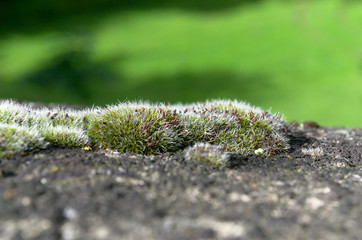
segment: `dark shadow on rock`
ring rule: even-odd
[[[227,168],[236,168],[247,165],[249,161],[253,158],[257,158],[254,156],[243,156],[239,154],[235,153],[231,153],[228,160],[227,160],[226,164],[225,164]]]
[[[300,150],[303,145],[309,144],[315,142],[315,139],[307,136],[306,135],[305,131],[301,131],[299,128],[297,123],[293,122],[287,125],[288,131],[287,138],[288,136],[290,148],[288,150],[289,153],[292,153],[298,150]]]

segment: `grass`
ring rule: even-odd
[[[187,11],[176,8],[139,10],[114,12],[101,18],[89,28],[85,28],[86,36],[73,31],[66,35],[60,31],[43,31],[36,34],[12,35],[0,39],[0,75],[5,86],[0,89],[0,93],[2,97],[43,101],[64,102],[101,105],[119,100],[147,99],[154,102],[189,102],[202,101],[212,98],[242,98],[256,105],[285,113],[291,121],[315,120],[322,125],[339,125],[348,127],[361,127],[362,110],[361,80],[362,4],[357,2],[348,4],[344,1],[334,0],[288,2],[269,1],[210,12]],[[25,80],[26,76],[41,72],[42,69],[55,69],[48,66],[55,63],[55,59],[68,51],[86,48],[90,53],[86,56],[93,69],[105,69],[116,76],[106,83],[104,75],[79,67],[77,74],[87,72],[79,87],[70,87],[66,84],[35,84]],[[23,91],[17,87],[20,83],[25,87]],[[88,94],[80,94],[84,90]]]
[[[255,154],[267,157],[288,149],[287,129],[282,117],[279,113],[273,114],[243,102],[224,100],[212,100],[201,103],[195,103],[187,105],[178,105],[152,104],[145,102],[130,102],[111,105],[104,108],[96,107],[79,111],[59,108],[53,109],[42,108],[36,109],[10,101],[0,101],[0,131],[1,149],[0,156],[11,156],[43,148],[48,145],[57,147],[78,148],[110,149],[121,152],[130,152],[149,155],[171,152],[179,152],[187,148],[186,158],[210,162],[217,165],[223,163],[227,158],[227,151],[246,155]]]

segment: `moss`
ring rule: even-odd
[[[145,154],[155,154],[176,151],[183,147],[182,131],[184,128],[181,123],[181,120],[175,110],[171,110],[163,107],[119,106],[108,110],[96,117],[92,122],[88,130],[88,134],[92,140],[93,144],[117,150],[121,152],[131,152]]]
[[[223,146],[219,145],[212,145],[208,143],[207,143],[199,142],[201,143],[197,143],[191,147],[187,148],[185,152],[185,156],[186,160],[194,160],[212,164],[217,165],[222,165],[226,164],[227,160],[229,159],[229,155],[228,153],[223,151]]]
[[[43,136],[45,140],[51,144],[52,146],[63,147],[77,148],[86,147],[89,143],[89,138],[85,132],[81,128],[71,127],[66,126],[62,125],[55,126],[49,125],[51,126],[45,126],[42,128],[38,128],[39,133]]]
[[[219,101],[210,101],[205,103],[188,106],[187,110],[181,117],[184,121],[187,130],[190,137],[189,145],[198,142],[208,142],[212,144],[216,144],[223,145],[225,151],[236,152],[243,154],[252,154],[255,149],[261,148],[265,150],[266,156],[270,156],[276,153],[284,150],[288,148],[285,124],[280,115],[267,112],[258,108],[254,108],[249,105],[242,102],[218,100]]]
[[[35,129],[25,128],[21,126],[13,124],[8,124],[0,123],[0,157],[10,157],[16,154],[21,154],[27,152],[29,152],[33,150],[46,148],[48,144],[44,139]]]
[[[53,146],[72,147],[86,147],[90,144],[94,147],[108,148],[123,152],[133,152],[147,155],[181,151],[199,142],[203,142],[223,147],[223,151],[245,154],[253,154],[255,150],[260,148],[264,150],[263,156],[267,157],[288,148],[285,124],[281,115],[272,113],[239,101],[219,100],[214,100],[201,103],[197,103],[186,105],[176,105],[150,104],[146,102],[131,102],[108,106],[107,108],[95,108],[78,111],[66,109],[35,109],[9,101],[0,102],[0,123],[7,124],[14,124],[36,132]]]

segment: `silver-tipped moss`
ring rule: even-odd
[[[270,156],[288,148],[285,123],[281,115],[271,113],[243,102],[224,100],[215,100],[185,105],[175,105],[153,104],[145,102],[130,102],[113,105],[103,108],[93,108],[80,111],[65,109],[52,109],[44,108],[36,109],[7,100],[0,102],[0,123],[7,124],[15,124],[21,126],[25,129],[32,129],[52,145],[66,147],[84,147],[90,145],[97,147],[113,149],[122,152],[132,152],[144,154],[155,154],[180,151],[199,142],[203,142],[223,146],[223,150],[229,152],[236,152],[240,154],[252,154],[259,148],[264,150],[263,156]]]
[[[0,123],[0,157],[10,157],[16,154],[20,154],[34,150],[38,149],[42,149],[46,148],[48,144],[42,136],[38,133],[36,129],[32,128],[28,128],[14,124],[8,124]]]
[[[195,160],[216,165],[222,165],[226,164],[226,163],[229,158],[229,154],[227,152],[223,151],[223,146],[219,145],[212,145],[206,142],[207,143],[201,142],[197,143],[194,143],[196,144],[191,147],[187,148],[185,152],[185,156],[186,160]]]

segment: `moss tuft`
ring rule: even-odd
[[[60,125],[54,126],[50,125],[46,125],[38,129],[39,133],[53,146],[59,147],[63,147],[80,148],[85,147],[90,143],[89,138],[87,134],[80,128],[64,126],[65,125]]]
[[[93,144],[117,150],[121,152],[131,152],[145,154],[156,154],[176,151],[182,149],[184,142],[181,133],[184,128],[182,124],[179,116],[176,112],[164,107],[148,106],[144,107],[140,106],[133,106],[121,105],[116,107],[111,108],[94,118],[88,130],[88,134],[92,140]]]
[[[10,157],[16,154],[22,154],[26,152],[29,152],[33,150],[46,148],[48,144],[40,134],[34,129],[26,128],[18,125],[12,124],[8,124],[0,123],[0,157]]]
[[[21,126],[23,131],[28,130],[38,135],[54,146],[82,148],[88,146],[113,149],[122,152],[133,152],[147,155],[181,151],[186,148],[200,142],[206,143],[223,147],[223,151],[234,152],[245,155],[252,154],[258,149],[264,149],[263,156],[267,157],[287,149],[288,145],[286,135],[286,125],[281,115],[271,113],[243,102],[224,100],[215,100],[185,105],[150,104],[146,102],[131,102],[108,106],[107,108],[95,108],[78,111],[66,109],[50,109],[44,108],[36,109],[7,100],[0,102],[0,123]]]
[[[222,165],[226,164],[227,160],[229,159],[229,155],[228,153],[223,151],[223,147],[220,145],[212,145],[208,143],[204,143],[200,142],[201,143],[196,143],[194,146],[187,148],[185,152],[185,156],[186,160],[193,160],[200,161],[206,163],[210,163],[216,165]]]

